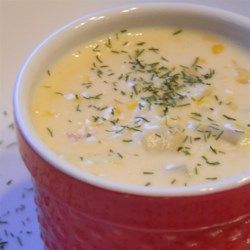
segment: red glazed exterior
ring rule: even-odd
[[[181,250],[190,249],[223,250],[250,250],[250,184],[231,190],[203,195],[175,197],[160,197],[136,195],[116,192],[91,185],[78,180],[61,172],[40,157],[30,146],[18,129],[18,136],[20,151],[24,161],[33,178],[36,192],[36,201],[38,208],[38,215],[41,228],[41,234],[47,249],[52,250],[153,250]]]

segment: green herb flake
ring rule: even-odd
[[[191,112],[191,115],[198,117],[202,117],[203,116],[199,113],[195,112]]]
[[[117,151],[117,155],[122,159],[123,159],[123,155],[118,152]]]
[[[221,163],[217,161],[212,162],[214,161],[209,161],[206,156],[202,155],[202,157],[205,161],[207,164],[212,165],[218,165]]]
[[[14,123],[10,123],[8,126],[8,128],[14,130],[15,126]]]
[[[137,58],[142,55],[145,50],[146,49],[138,49],[136,50],[135,51],[135,57]]]
[[[123,139],[122,141],[126,143],[129,143],[133,141],[132,139]]]
[[[7,181],[6,184],[7,185],[9,186],[10,185],[13,183],[13,180],[11,179]]]
[[[111,52],[115,54],[119,54],[120,52],[115,50],[111,50]]]
[[[149,123],[149,119],[148,121],[145,117],[140,116],[136,116],[138,117],[135,117],[135,119],[143,120],[145,122]]]
[[[135,45],[141,46],[145,44],[145,42],[140,42]]]
[[[172,186],[175,182],[176,184],[176,179],[173,179],[171,182]]]
[[[150,51],[154,51],[152,52],[158,53],[159,49],[154,47],[151,47],[147,49]]]
[[[84,99],[100,99],[103,94],[101,93],[99,94],[98,94],[94,96],[89,96],[87,97],[88,96],[83,96]]]
[[[81,104],[78,104],[75,109],[77,112],[81,112],[80,105]]]
[[[47,131],[52,138],[54,136],[52,130],[50,128],[46,128],[47,130]]]
[[[194,169],[195,175],[198,175],[198,168],[196,166]]]
[[[217,136],[215,139],[215,140],[219,140],[222,135],[224,132],[225,131],[221,131]]]
[[[92,116],[93,122],[97,122],[100,118],[99,116]]]
[[[146,175],[150,175],[154,174],[154,172],[148,171],[144,171],[143,174]]]
[[[173,35],[177,35],[181,33],[182,32],[184,31],[181,29],[178,30],[173,33]]]
[[[236,119],[227,115],[223,114],[223,117],[227,118],[225,119],[236,121]]]
[[[186,103],[182,104],[176,105],[176,107],[183,107],[191,105],[190,103]]]
[[[193,67],[197,66],[197,65],[199,61],[199,57],[196,57],[192,65],[190,66]]]
[[[215,154],[217,154],[217,150],[215,149],[211,146],[210,147],[211,151]]]
[[[20,246],[23,246],[23,243],[20,237],[18,235],[16,238]]]
[[[103,62],[97,54],[96,57],[96,58],[98,62],[103,63]]]
[[[217,180],[219,178],[217,177],[207,177],[206,180]]]
[[[57,95],[59,95],[63,96],[63,93],[59,92],[53,92]]]

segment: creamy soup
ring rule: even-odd
[[[35,128],[42,139],[53,151],[76,167],[86,170],[91,174],[119,182],[151,186],[185,186],[216,181],[234,175],[249,171],[250,113],[250,54],[246,51],[222,37],[194,30],[157,27],[118,31],[88,42],[65,55],[52,67],[47,70],[34,91],[30,109],[32,120]]]

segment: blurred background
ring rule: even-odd
[[[142,2],[157,2],[155,1],[126,0],[34,0],[0,0],[0,249],[13,250],[25,249],[26,250],[43,250],[43,245],[40,239],[38,223],[36,217],[36,211],[33,199],[34,194],[32,184],[29,175],[22,162],[19,155],[16,143],[13,121],[12,110],[12,90],[18,72],[25,58],[35,46],[49,34],[65,24],[86,14],[100,10],[117,6]],[[179,2],[192,3],[210,6],[220,8],[250,17],[250,0],[187,0],[185,1],[173,0],[171,1],[156,1],[158,2]]]

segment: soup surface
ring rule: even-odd
[[[211,182],[250,170],[249,144],[250,140],[250,104],[249,100],[250,86],[250,56],[248,52],[226,40],[215,35],[193,30],[155,27],[119,31],[96,39],[82,45],[64,56],[50,68],[44,74],[34,91],[30,109],[32,120],[35,128],[42,139],[53,151],[75,166],[86,170],[94,175],[120,182],[151,186],[183,186]]]

